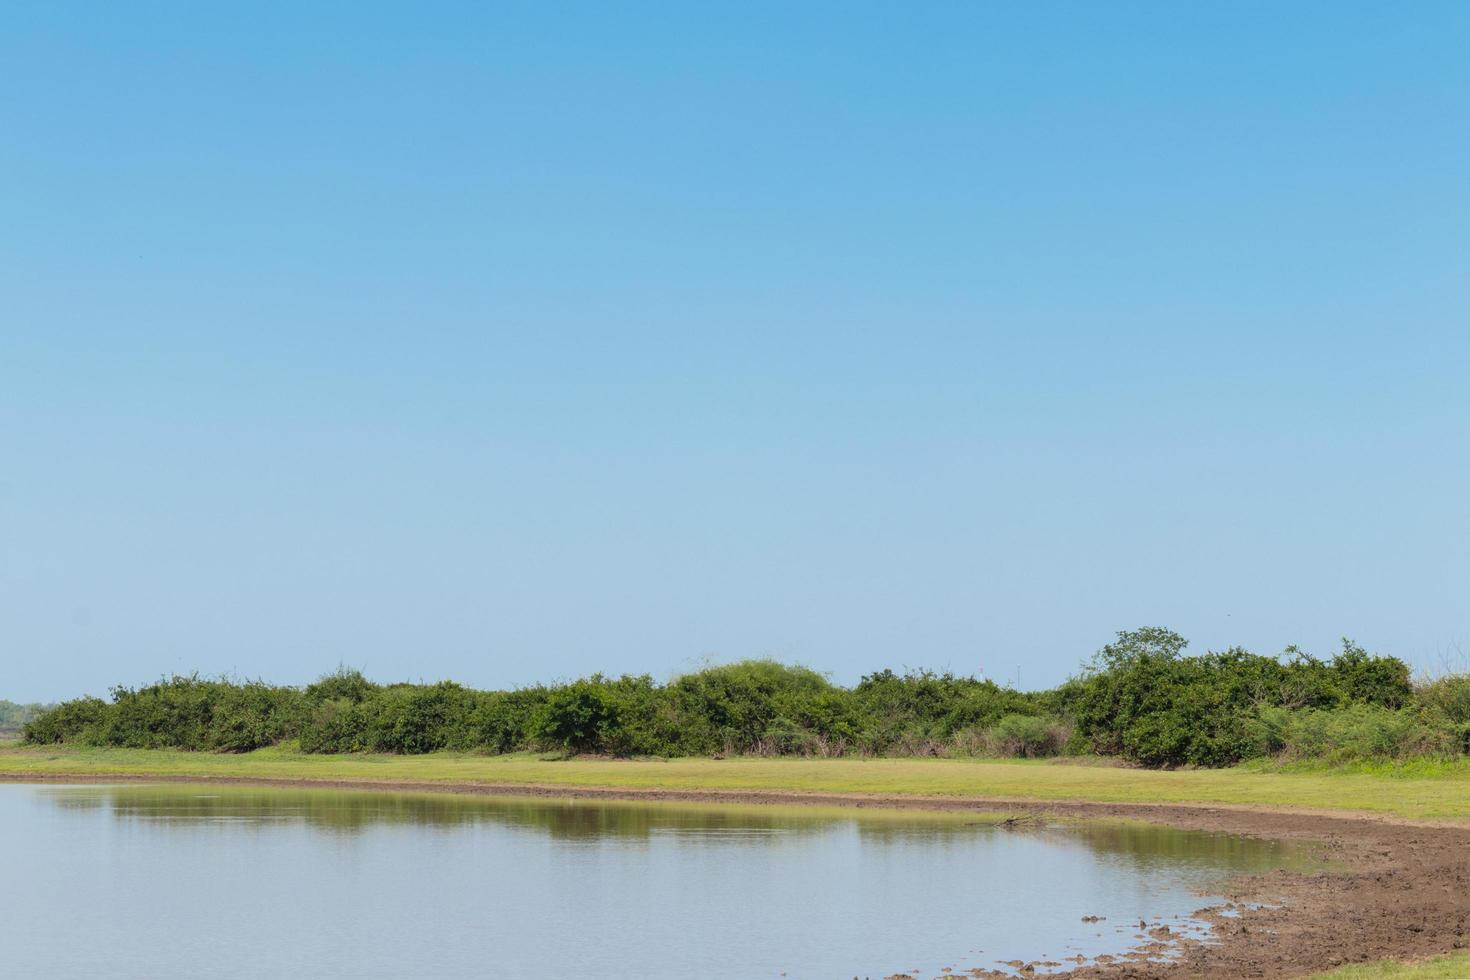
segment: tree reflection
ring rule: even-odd
[[[779,839],[854,832],[862,844],[878,846],[963,846],[982,835],[999,844],[1007,833],[1038,836],[1059,846],[1084,848],[1099,857],[1144,872],[1172,865],[1248,873],[1280,867],[1309,867],[1316,861],[1309,849],[1293,843],[1119,821],[1072,821],[1043,823],[1021,829],[1003,829],[993,814],[912,812],[799,807],[685,804],[408,793],[359,792],[336,789],[285,789],[221,786],[177,785],[46,789],[52,803],[66,809],[106,809],[118,820],[183,826],[302,825],[326,832],[354,834],[380,827],[413,826],[449,830],[482,825],[538,833],[560,842],[651,841],[659,837],[696,839],[711,844],[763,845]]]

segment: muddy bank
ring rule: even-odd
[[[1150,929],[1140,954],[1176,954],[1177,962],[1168,964],[1126,959],[1080,967],[1060,975],[1079,978],[1298,977],[1353,963],[1382,959],[1417,960],[1470,947],[1470,828],[1336,815],[1202,806],[1008,803],[1007,810],[1072,817],[1120,817],[1157,822],[1183,828],[1314,843],[1336,870],[1308,874],[1280,871],[1234,878],[1211,890],[1231,898],[1232,908],[1202,910],[1200,917],[1212,927],[1205,943],[1177,939]],[[997,977],[1003,974],[972,970],[971,977]]]
[[[1293,977],[1374,959],[1420,959],[1470,947],[1470,827],[1321,812],[1230,806],[1039,801],[993,798],[896,797],[741,790],[660,790],[505,784],[115,775],[0,775],[0,782],[185,782],[556,798],[837,806],[1008,813],[1019,816],[1138,819],[1189,829],[1314,843],[1337,870],[1307,874],[1284,871],[1235,878],[1212,890],[1238,903],[1227,910],[1206,911],[1201,917],[1211,926],[1210,940],[1203,944],[1153,932],[1138,954],[1173,952],[1177,958],[1170,963],[1124,958],[1081,966],[1061,975],[1076,978]],[[978,970],[959,974],[980,977],[1009,975]]]

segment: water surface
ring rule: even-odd
[[[422,977],[877,978],[902,970],[930,975],[1008,960],[1120,952],[1133,944],[1138,920],[1180,917],[1210,901],[1201,894],[1231,874],[1306,863],[1306,853],[1275,842],[1123,823],[1076,823],[1010,831],[976,815],[509,799],[171,784],[73,787],[0,785],[0,843],[8,883],[0,892],[0,950],[9,976]]]

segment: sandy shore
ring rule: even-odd
[[[49,773],[39,775],[0,775],[4,782],[187,782],[531,797],[833,806],[1011,813],[1020,816],[1138,819],[1191,829],[1314,843],[1338,870],[1315,873],[1279,871],[1230,879],[1220,890],[1239,905],[1227,916],[1203,909],[1200,916],[1212,926],[1210,942],[1197,943],[1160,936],[1141,947],[1139,956],[1083,966],[1061,975],[1080,978],[1239,977],[1298,977],[1349,963],[1381,959],[1417,960],[1470,947],[1470,827],[1386,817],[1246,806],[1033,801],[990,797],[926,797],[732,790],[664,790],[555,785],[381,781]],[[1149,962],[1142,954],[1176,951],[1174,963]],[[980,977],[1002,976],[981,970],[966,975]]]

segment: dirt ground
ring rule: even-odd
[[[1022,817],[1139,819],[1182,828],[1315,843],[1335,870],[1309,873],[1279,871],[1233,878],[1215,890],[1230,897],[1232,906],[1198,913],[1212,928],[1203,942],[1152,931],[1132,955],[1083,965],[1061,974],[1037,964],[1036,972],[1071,978],[1217,978],[1297,977],[1351,963],[1382,959],[1421,959],[1470,947],[1470,827],[1316,811],[1262,809],[1228,806],[1035,801],[983,798],[888,797],[745,791],[686,791],[607,789],[587,787],[386,782],[55,776],[44,781],[89,782],[212,782],[385,791],[430,791],[505,796],[865,807],[1006,813]],[[956,975],[987,978],[1015,975],[978,969]],[[36,777],[0,777],[5,781],[40,782]],[[1174,956],[1170,963],[1156,960],[1166,952]]]

